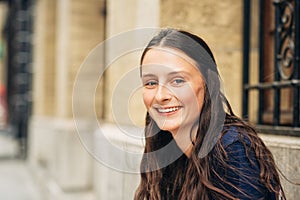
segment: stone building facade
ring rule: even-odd
[[[207,41],[215,55],[218,67],[224,82],[224,89],[235,112],[241,115],[242,89],[242,1],[238,0],[221,1],[197,0],[184,1],[180,0],[76,0],[36,0],[35,11],[34,57],[33,114],[30,121],[29,144],[29,164],[45,195],[45,199],[85,199],[89,200],[100,199],[132,199],[136,187],[139,181],[139,174],[126,172],[106,165],[98,159],[96,148],[105,145],[98,133],[103,129],[110,134],[105,135],[113,143],[139,152],[143,151],[143,142],[129,139],[120,134],[120,130],[125,129],[130,131],[143,126],[145,110],[140,100],[139,87],[129,99],[126,94],[121,92],[115,97],[117,89],[126,90],[126,80],[121,86],[119,81],[123,79],[125,74],[134,74],[138,64],[141,49],[125,53],[114,59],[108,59],[114,53],[113,44],[109,43],[103,47],[103,41],[112,40],[133,30],[147,28],[151,30],[160,27],[172,27],[185,29],[199,35]],[[300,139],[291,137],[260,134],[273,152],[281,170],[289,177],[295,177],[299,179],[299,163]],[[295,186],[284,182],[287,189],[288,199],[296,199],[300,190]],[[87,59],[100,44],[105,50],[95,57],[99,63],[89,64]],[[121,111],[114,115],[114,106],[128,105],[129,110]],[[257,45],[254,39],[252,45],[252,58],[257,57]],[[74,90],[80,91],[80,98],[74,98],[73,94]],[[82,70],[79,78],[78,73],[85,65],[90,65],[87,71]],[[88,112],[91,103],[95,107],[95,113]],[[79,114],[74,120],[74,104]],[[80,84],[78,88],[73,84],[80,78]],[[141,47],[138,40],[129,40]],[[94,94],[93,99],[88,99],[90,94]],[[98,75],[101,70],[106,73]],[[121,39],[120,43],[127,42]],[[111,66],[105,70],[106,65]],[[112,63],[106,63],[107,59]],[[253,32],[257,31],[254,26]],[[118,101],[114,104],[116,97]]]

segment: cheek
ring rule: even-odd
[[[194,87],[194,90],[197,101],[196,99],[197,102],[199,112],[200,110],[201,112],[202,108],[204,101],[204,92],[205,94],[204,90],[204,86],[200,86],[202,87]]]
[[[145,105],[147,109],[148,111],[151,106],[154,96],[153,92],[146,90],[144,90],[143,93],[143,100]]]
[[[184,104],[191,110],[196,111],[196,110],[200,112],[201,111],[204,100],[204,93],[203,89],[199,88],[187,88],[183,91],[179,92],[177,92],[177,96],[180,101]]]
[[[200,112],[202,109],[202,108],[204,101],[204,90],[203,90],[199,91],[199,93],[197,95],[197,101],[199,109]]]

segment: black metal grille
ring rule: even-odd
[[[27,144],[28,124],[31,113],[32,101],[31,97],[32,79],[32,45],[33,23],[33,12],[34,0],[1,0],[7,3],[8,9],[6,20],[6,24],[3,31],[7,45],[7,92],[9,116],[9,123],[14,130],[16,136],[20,143],[21,151],[19,156],[26,158]]]
[[[258,95],[257,100],[258,104],[256,120],[257,128],[266,133],[284,134],[291,135],[300,136],[300,104],[299,100],[300,96],[300,20],[300,0],[275,0],[271,1],[259,0],[259,30],[258,41],[259,47],[258,68],[259,66],[258,74],[250,74],[250,55],[251,21],[253,12],[251,10],[252,0],[244,0],[243,55],[243,105],[242,112],[243,118],[248,119],[251,107],[249,99],[251,95],[250,91],[257,91]],[[266,45],[265,40],[265,8],[268,2],[271,4],[274,18],[272,20],[274,24],[273,44],[272,45],[274,54],[272,66],[265,66]],[[290,91],[291,95],[288,99],[291,103],[289,116],[291,116],[288,122],[282,122],[283,111],[281,101],[286,100],[281,98],[283,89]],[[265,80],[267,75],[265,71],[266,67],[272,68],[272,80]],[[268,120],[264,116],[267,111],[266,106],[270,102],[272,108],[268,110],[272,117]],[[258,82],[249,84],[250,76],[257,76]]]

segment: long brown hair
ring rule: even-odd
[[[192,154],[187,162],[175,148],[171,151],[174,155],[160,153],[154,153],[173,142],[171,134],[166,131],[159,130],[155,122],[147,112],[145,132],[146,142],[143,158],[141,162],[141,180],[135,195],[135,200],[140,200],[147,199],[151,200],[174,199],[187,199],[191,200],[196,199],[206,200],[211,199],[237,199],[237,197],[229,190],[222,186],[226,184],[247,196],[251,197],[251,194],[247,194],[243,189],[223,179],[221,173],[222,169],[231,169],[236,171],[240,170],[226,162],[227,154],[221,141],[222,136],[232,127],[234,126],[244,146],[247,157],[252,162],[249,158],[251,153],[254,152],[259,168],[259,182],[270,192],[276,193],[278,199],[280,195],[285,199],[284,195],[275,163],[271,153],[258,136],[253,128],[234,114],[229,103],[223,93],[221,92],[219,75],[214,57],[209,47],[202,39],[195,35],[184,31],[173,29],[163,29],[160,33],[151,40],[143,52],[141,59],[141,65],[145,55],[149,49],[160,46],[174,48],[183,52],[195,61],[205,80],[205,95],[202,109],[200,115],[199,124]],[[241,173],[240,175],[241,181],[249,182],[249,177]]]

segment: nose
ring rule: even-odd
[[[161,84],[160,84],[157,89],[155,96],[156,101],[162,103],[162,102],[166,102],[170,100],[172,96],[172,94],[170,90],[165,86]]]

